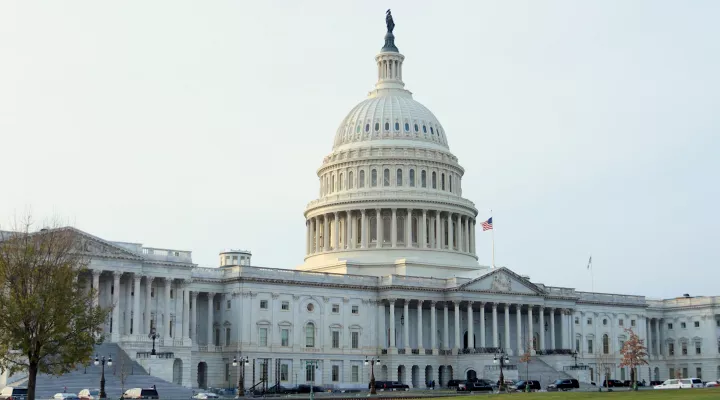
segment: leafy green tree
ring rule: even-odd
[[[20,229],[0,233],[0,368],[11,374],[22,371],[28,371],[28,400],[34,400],[37,373],[59,375],[69,372],[92,357],[94,345],[102,341],[100,325],[106,320],[110,309],[99,307],[94,300],[96,288],[92,290],[79,279],[80,275],[88,276],[87,261],[76,231],[69,228],[55,228],[32,231],[32,221],[28,218],[22,222]]]

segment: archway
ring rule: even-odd
[[[439,366],[438,371],[438,380],[437,382],[439,387],[444,387],[446,382],[444,379],[445,379],[446,371],[446,367],[444,366]]]
[[[402,383],[406,383],[407,382],[406,371],[406,367],[403,365],[399,365],[397,371],[398,381]]]
[[[198,387],[203,389],[207,389],[207,366],[206,362],[201,362],[198,364],[197,371],[197,379]]]
[[[388,379],[388,368],[385,364],[381,366],[381,369],[380,380],[385,381],[389,380]]]
[[[412,387],[415,388],[421,387],[420,386],[419,378],[420,380],[419,366],[415,365],[413,365],[411,369],[411,379]]]
[[[471,369],[469,369],[466,373],[466,379],[469,381],[475,381],[477,378],[477,374],[475,370]]]
[[[432,367],[431,365],[427,365],[425,368],[425,381],[426,387],[429,387],[432,381],[433,381],[432,372]]]
[[[448,382],[453,379],[453,367],[451,366],[447,366],[446,371],[447,377],[446,384],[447,386],[447,382]]]
[[[174,383],[178,385],[182,385],[182,360],[179,358],[175,358],[174,362],[173,363],[173,383]]]

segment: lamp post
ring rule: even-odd
[[[244,372],[245,366],[249,364],[249,356],[244,356],[246,357],[241,357],[239,361],[238,361],[237,357],[234,358],[232,363],[233,367],[237,367],[239,364],[241,368],[238,380],[238,397],[244,397]]]
[[[577,366],[577,359],[578,355],[577,351],[573,350],[571,354],[571,357],[574,358],[574,364],[576,368]]]
[[[105,379],[104,370],[106,362],[108,366],[112,366],[112,359],[109,355],[107,361],[104,355],[101,359],[96,353],[95,361],[94,362],[95,366],[101,365],[101,376],[100,387],[99,398],[102,399],[108,398],[105,391]]]
[[[151,355],[156,355],[155,341],[160,338],[160,336],[157,332],[155,328],[152,328],[151,331],[148,336],[152,341],[152,348]]]
[[[499,391],[502,391],[505,385],[504,378],[503,369],[506,363],[509,363],[509,358],[502,346],[499,351],[495,355],[493,359],[493,363],[499,364],[500,368],[500,374],[499,381],[500,379],[499,387]]]
[[[374,368],[375,365],[380,365],[380,360],[373,357],[371,360],[368,360],[367,355],[364,363],[366,367],[369,363],[371,368],[370,389],[370,394],[373,395],[377,394],[375,385]]]
[[[315,399],[314,394],[315,370],[312,373],[312,379],[310,385],[310,399],[313,400]],[[314,369],[318,369],[318,360],[307,360],[305,361],[306,367],[306,372],[307,370],[308,365],[310,365],[314,366]]]

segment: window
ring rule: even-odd
[[[214,307],[216,311],[219,311],[220,309],[220,301],[214,301],[214,300],[213,298]]]
[[[307,363],[306,366],[306,381],[309,382],[314,382],[315,378],[315,365],[312,363]]]
[[[417,124],[414,124],[414,131],[417,132],[419,131],[419,128]]]
[[[631,322],[631,327],[635,327],[636,325],[636,320],[632,319]]]
[[[339,190],[343,190],[344,184],[344,175],[345,174],[341,173],[339,175],[339,182],[338,187],[339,185]]]
[[[603,319],[602,322],[602,323],[605,327],[607,324],[607,319]]]
[[[336,349],[340,347],[340,332],[338,331],[332,331],[332,348],[336,348]]]
[[[353,305],[351,309],[352,310],[352,314],[357,315],[359,314],[359,306],[355,305]]]
[[[351,348],[354,349],[358,349],[359,347],[359,332],[351,332]]]
[[[366,124],[365,127],[365,132],[369,132],[370,128],[370,124]]]
[[[408,123],[406,122],[404,125],[404,129],[407,133],[408,132],[410,131],[410,127]]]
[[[423,133],[427,133],[427,126],[425,125],[423,125],[422,128],[423,129]]]
[[[348,189],[353,189],[354,187],[354,183],[353,181],[354,175],[353,171],[349,171],[351,172],[348,172]]]
[[[306,308],[308,312],[313,312],[314,308],[314,304],[312,303],[308,303],[310,304],[307,304]]]
[[[437,189],[437,185],[436,172],[433,171],[432,174],[432,179],[431,177],[432,183],[432,187],[433,189]]]
[[[311,347],[315,347],[315,328],[313,323],[308,323],[306,326],[305,332],[306,338],[306,347],[311,348]]]
[[[688,378],[688,371],[687,367],[683,367],[685,368],[682,368],[682,378]]]
[[[227,310],[231,309],[231,300],[226,300],[226,309],[229,309]]]
[[[452,174],[449,174],[448,177],[449,191],[452,192],[452,186],[453,178]]]
[[[289,345],[289,330],[287,329],[281,329],[281,346],[286,347],[290,346]]]
[[[576,339],[575,344],[575,350],[576,352],[580,352],[580,339]]]
[[[396,174],[396,186],[402,186],[403,184],[403,178],[402,169],[397,169]]]
[[[289,301],[282,301],[281,306],[281,310],[285,311],[289,311]]]
[[[422,188],[426,188],[427,187],[426,176],[426,172],[427,171],[423,170],[421,172],[421,186]]]
[[[700,326],[700,322],[698,321],[694,321],[694,326],[695,328],[699,328]]]
[[[339,308],[340,308],[339,304],[333,304],[332,307],[332,313],[339,313]]]
[[[377,170],[375,169],[374,168],[371,172],[371,187],[377,187]]]
[[[688,354],[687,343],[683,342],[682,344],[681,342],[681,353],[682,355],[686,355]]]
[[[716,326],[719,327],[720,327],[720,320],[716,320]]]
[[[619,319],[619,326],[624,326],[624,321],[623,319]]]
[[[230,327],[226,327],[225,332],[225,344],[228,345],[231,343],[231,329]]]
[[[170,298],[173,299],[174,297],[174,293],[173,289],[170,289]]]
[[[399,131],[400,130],[400,126],[398,122],[395,122],[394,127],[395,131]]]
[[[592,339],[588,339],[587,349],[588,353],[592,354],[593,352],[593,341]]]
[[[268,309],[268,301],[266,300],[261,300],[260,303],[260,309]]]
[[[263,327],[259,329],[259,346],[267,346],[267,337],[268,329]]]
[[[384,127],[385,131],[389,131],[390,130],[390,126],[389,122],[385,122],[385,123]]]
[[[409,186],[411,187],[415,187],[415,173],[414,169],[410,169],[409,172]]]
[[[579,324],[579,317],[575,317],[574,320],[574,322],[576,325]]]
[[[445,175],[443,172],[441,175],[441,190],[445,191]]]
[[[609,354],[609,338],[607,334],[604,334],[602,338],[603,354]]]
[[[686,328],[686,324],[685,322],[681,322],[681,329],[685,329]]]
[[[227,363],[225,365],[225,381],[229,381],[230,379],[230,365],[231,364]]]
[[[667,325],[667,329],[670,330],[674,329],[673,328],[673,324],[672,323],[668,323]]]
[[[332,381],[334,382],[338,382],[339,380],[339,375],[340,369],[338,365],[333,365],[332,368]]]
[[[154,297],[155,292],[154,288],[151,288],[151,297]]]
[[[669,378],[674,379],[672,378],[676,378],[675,373],[675,369],[673,368],[669,368]]]
[[[354,382],[359,382],[359,366],[357,365],[353,365],[351,368],[351,381]]]
[[[702,378],[702,368],[700,367],[696,367],[696,372],[695,377],[701,380]]]
[[[672,356],[674,355],[674,343],[668,343],[668,354]]]
[[[365,186],[365,172],[364,170],[360,170],[359,173],[358,188],[364,188]]]
[[[587,325],[592,325],[592,318],[588,318],[587,321]]]
[[[390,186],[390,173],[389,169],[385,168],[383,172],[383,186]]]
[[[696,355],[700,355],[701,353],[701,344],[700,342],[696,342],[695,345]]]
[[[374,129],[376,132],[380,130],[379,129],[380,127],[378,122],[377,121],[374,125]]]
[[[289,365],[287,364],[281,364],[280,367],[280,380],[283,381],[288,381],[289,379]]]

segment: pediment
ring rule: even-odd
[[[457,289],[464,291],[498,292],[505,293],[532,294],[542,294],[543,290],[526,279],[518,275],[506,268],[501,267],[466,283]]]
[[[67,229],[75,233],[79,238],[80,251],[85,254],[92,257],[101,257],[122,258],[138,260],[142,260],[141,256],[117,245],[72,227],[68,227]]]

